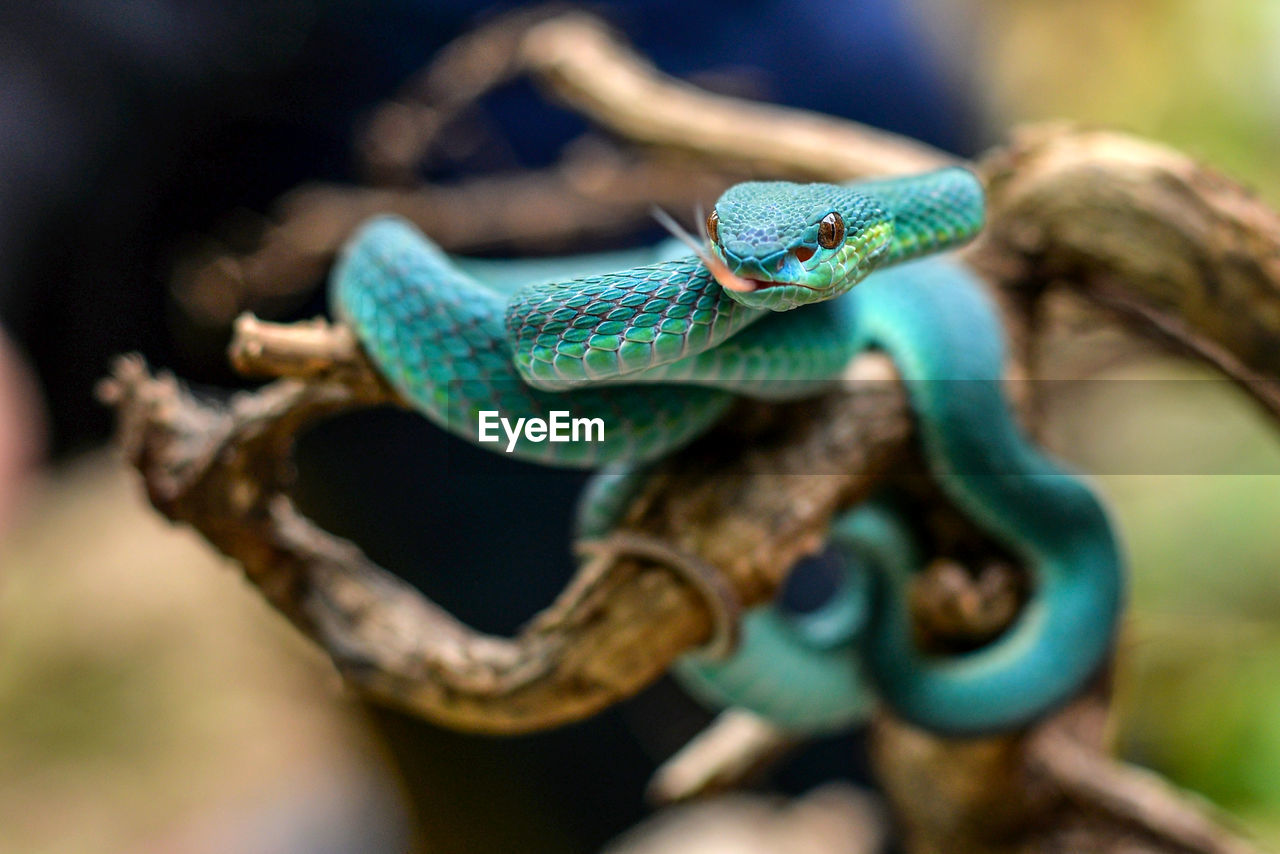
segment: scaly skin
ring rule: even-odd
[[[848,313],[835,301],[872,270],[969,240],[982,225],[982,190],[969,171],[950,169],[918,177],[876,183],[910,199],[896,215],[908,223],[929,222],[930,228],[911,227],[900,241],[892,236],[894,215],[855,187],[777,183],[742,184],[728,191],[717,207],[726,208],[722,233],[731,248],[717,245],[714,253],[741,274],[786,283],[745,295],[724,290],[700,260],[691,256],[573,280],[529,284],[510,297],[477,281],[401,220],[378,219],[361,228],[335,268],[330,298],[336,314],[349,323],[394,388],[440,426],[475,442],[480,410],[495,410],[508,419],[546,417],[551,410],[570,410],[575,417],[602,418],[607,426],[604,443],[518,442],[515,455],[547,464],[593,467],[612,462],[642,463],[666,454],[700,434],[724,412],[731,400],[725,391],[777,398],[809,395],[835,378],[852,354]],[[819,250],[802,266],[789,251],[813,243],[819,217],[832,209],[841,211],[849,225],[845,241],[835,250]],[[764,216],[778,219],[772,243],[751,243],[736,237],[739,227],[749,239]],[[765,271],[759,264],[786,255],[786,269]],[[773,312],[817,302],[804,312]],[[628,382],[627,390],[603,387]]]
[[[930,468],[949,497],[993,538],[1026,561],[1038,588],[1014,627],[994,642],[966,656],[925,656],[912,644],[904,593],[916,563],[906,523],[885,509],[869,508],[836,524],[833,541],[861,567],[876,568],[875,602],[855,569],[829,610],[846,618],[837,632],[829,619],[796,623],[769,609],[749,617],[743,650],[725,666],[688,659],[678,670],[699,694],[754,709],[785,726],[806,731],[850,723],[867,709],[867,695],[855,666],[858,653],[881,696],[907,719],[942,732],[969,734],[1019,727],[1064,701],[1096,669],[1111,641],[1121,598],[1120,557],[1105,514],[1087,486],[1052,463],[1021,435],[1003,398],[1001,326],[977,283],[958,265],[939,259],[886,268],[960,244],[978,232],[983,217],[981,187],[966,170],[951,170],[855,185],[750,183],[731,188],[715,205],[716,231],[705,256],[663,259],[574,279],[557,278],[545,263],[524,266],[534,280],[509,294],[486,286],[402,222],[378,219],[358,232],[334,272],[331,301],[395,388],[434,422],[475,442],[480,410],[495,410],[512,421],[563,410],[607,424],[603,443],[518,441],[514,454],[545,464],[640,466],[689,442],[718,420],[737,393],[776,399],[811,395],[834,381],[853,354],[873,347],[888,351],[906,382]],[[623,478],[594,491],[582,518],[584,533],[599,533],[611,524]],[[517,261],[504,268],[475,263],[509,281],[523,269]]]
[[[892,357],[906,385],[929,468],[949,498],[988,534],[1022,560],[1031,572],[1036,591],[1009,630],[981,649],[961,655],[928,655],[913,643],[907,594],[921,555],[906,521],[879,504],[853,510],[833,526],[832,543],[854,571],[876,570],[875,600],[866,604],[867,585],[847,583],[830,605],[867,613],[866,623],[852,624],[840,644],[816,643],[800,626],[757,639],[748,629],[735,659],[723,665],[688,656],[677,669],[694,692],[713,701],[745,706],[784,727],[804,732],[834,729],[852,723],[853,710],[865,709],[867,689],[854,666],[858,654],[879,696],[903,718],[936,732],[970,736],[1008,730],[1027,724],[1069,699],[1097,668],[1112,643],[1123,599],[1122,556],[1101,503],[1086,484],[1045,456],[1021,434],[1001,390],[1004,354],[999,318],[977,282],[964,269],[945,260],[928,260],[874,276],[856,290],[856,346],[883,350]],[[800,704],[782,686],[820,683]],[[793,663],[808,648],[811,671],[803,672]]]

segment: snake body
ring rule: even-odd
[[[889,352],[906,384],[930,469],[953,502],[1030,569],[1037,589],[1013,626],[996,641],[964,655],[931,656],[916,649],[904,595],[921,553],[907,520],[880,503],[857,510],[833,526],[833,542],[850,564],[846,582],[823,614],[798,623],[767,607],[748,616],[742,649],[724,665],[687,657],[678,671],[695,692],[724,703],[744,705],[793,729],[821,729],[851,721],[868,706],[859,660],[879,695],[906,719],[945,733],[978,733],[1020,726],[1065,700],[1096,669],[1112,639],[1122,593],[1119,551],[1103,508],[1086,484],[1045,457],[1020,433],[1001,390],[1004,354],[999,320],[978,283],[961,266],[944,258],[917,259],[959,244],[976,234],[984,218],[981,187],[969,171],[955,168],[911,177],[849,185],[757,182],[738,185],[721,196],[708,223],[709,247],[690,257],[663,248],[652,262],[572,278],[540,264],[467,264],[451,258],[400,220],[377,219],[358,231],[335,267],[330,300],[394,388],[425,415],[449,431],[478,442],[481,411],[495,411],[509,419],[548,418],[555,409],[605,422],[604,441],[551,443],[520,435],[511,451],[531,461],[570,466],[642,465],[688,443],[721,417],[737,394],[780,400],[814,394],[836,380],[852,355],[873,347]],[[613,479],[586,501],[582,526],[589,534],[610,525],[617,500]],[[619,259],[579,259],[577,270],[605,269]]]
[[[839,642],[814,643],[811,633],[774,613],[777,636],[801,651],[813,669],[825,668],[822,687],[799,702],[769,689],[790,678],[776,667],[778,638],[756,645],[749,634],[738,655],[726,664],[687,659],[680,668],[697,693],[753,709],[785,727],[805,731],[837,728],[850,722],[852,711],[866,706],[865,684],[849,662],[858,649],[878,695],[907,720],[941,733],[975,735],[1016,728],[1062,703],[1092,674],[1110,647],[1123,596],[1120,550],[1103,507],[1088,485],[1046,456],[1023,436],[1002,393],[1003,342],[997,315],[973,277],[952,263],[933,260],[872,277],[855,292],[859,307],[858,343],[889,352],[905,382],[930,470],[952,502],[1031,570],[1036,590],[1010,629],[980,650],[960,655],[927,655],[914,644],[907,595],[913,574],[922,567],[922,551],[908,522],[881,502],[849,512],[833,526],[832,543],[854,577],[845,584],[846,596],[867,596],[855,574],[872,570],[877,582],[872,602],[857,609],[863,621],[850,623]]]

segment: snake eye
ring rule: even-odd
[[[707,233],[712,243],[719,243],[718,227],[719,221],[718,213],[713,209],[707,218],[706,223],[706,227]]]
[[[845,226],[842,216],[837,212],[830,212],[819,222],[818,243],[824,249],[834,249],[844,241],[845,233]]]

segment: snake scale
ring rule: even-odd
[[[985,203],[978,178],[960,167],[918,175],[845,185],[750,181],[725,191],[708,218],[705,245],[667,244],[645,255],[583,256],[557,261],[483,262],[452,258],[399,219],[379,218],[363,226],[346,247],[331,277],[331,303],[394,388],[429,419],[459,436],[479,442],[482,410],[510,419],[548,418],[555,409],[604,422],[602,440],[551,443],[523,433],[512,439],[511,453],[530,461],[580,467],[612,466],[622,472],[600,475],[584,497],[578,532],[587,538],[607,532],[633,478],[625,473],[689,443],[722,417],[736,395],[778,400],[815,395],[835,382],[853,355],[872,348],[889,353],[906,385],[926,462],[945,495],[988,536],[1027,567],[1034,590],[1011,627],[976,651],[944,655],[922,651],[913,639],[906,591],[927,554],[910,514],[886,496],[849,511],[832,526],[831,543],[842,564],[843,583],[818,611],[798,615],[769,604],[746,615],[741,646],[726,662],[688,654],[675,671],[692,692],[714,703],[744,706],[793,731],[818,731],[853,723],[877,696],[901,717],[937,732],[967,736],[1024,726],[1068,699],[1097,669],[1113,640],[1123,596],[1121,553],[1103,506],[1087,484],[1044,455],[1019,429],[1001,387],[1006,352],[999,317],[976,278],[941,252],[971,239],[982,227]]]

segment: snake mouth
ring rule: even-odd
[[[716,281],[729,292],[750,293],[777,287],[789,286],[819,292],[822,288],[791,281],[766,280],[739,276],[730,269],[726,263],[716,252],[716,242],[702,228],[702,241],[697,240],[684,229],[662,209],[654,207],[651,212],[657,221],[676,238],[687,245],[712,274]],[[812,258],[815,251],[807,247],[798,247],[792,250],[792,254],[802,265]]]
[[[751,293],[772,288],[788,286],[802,288],[808,290],[819,290],[819,288],[795,281],[785,281],[765,280],[738,276],[722,263],[706,264],[717,282],[727,290],[742,293]]]
[[[791,279],[765,279],[741,276],[731,270],[726,262],[714,252],[710,252],[711,260],[703,259],[716,280],[727,290],[743,293],[752,293],[773,288],[793,287],[811,291],[821,290],[821,288]],[[802,265],[813,256],[814,252],[802,247],[793,250],[788,254]],[[779,260],[776,265],[778,272],[784,270],[784,260]]]

